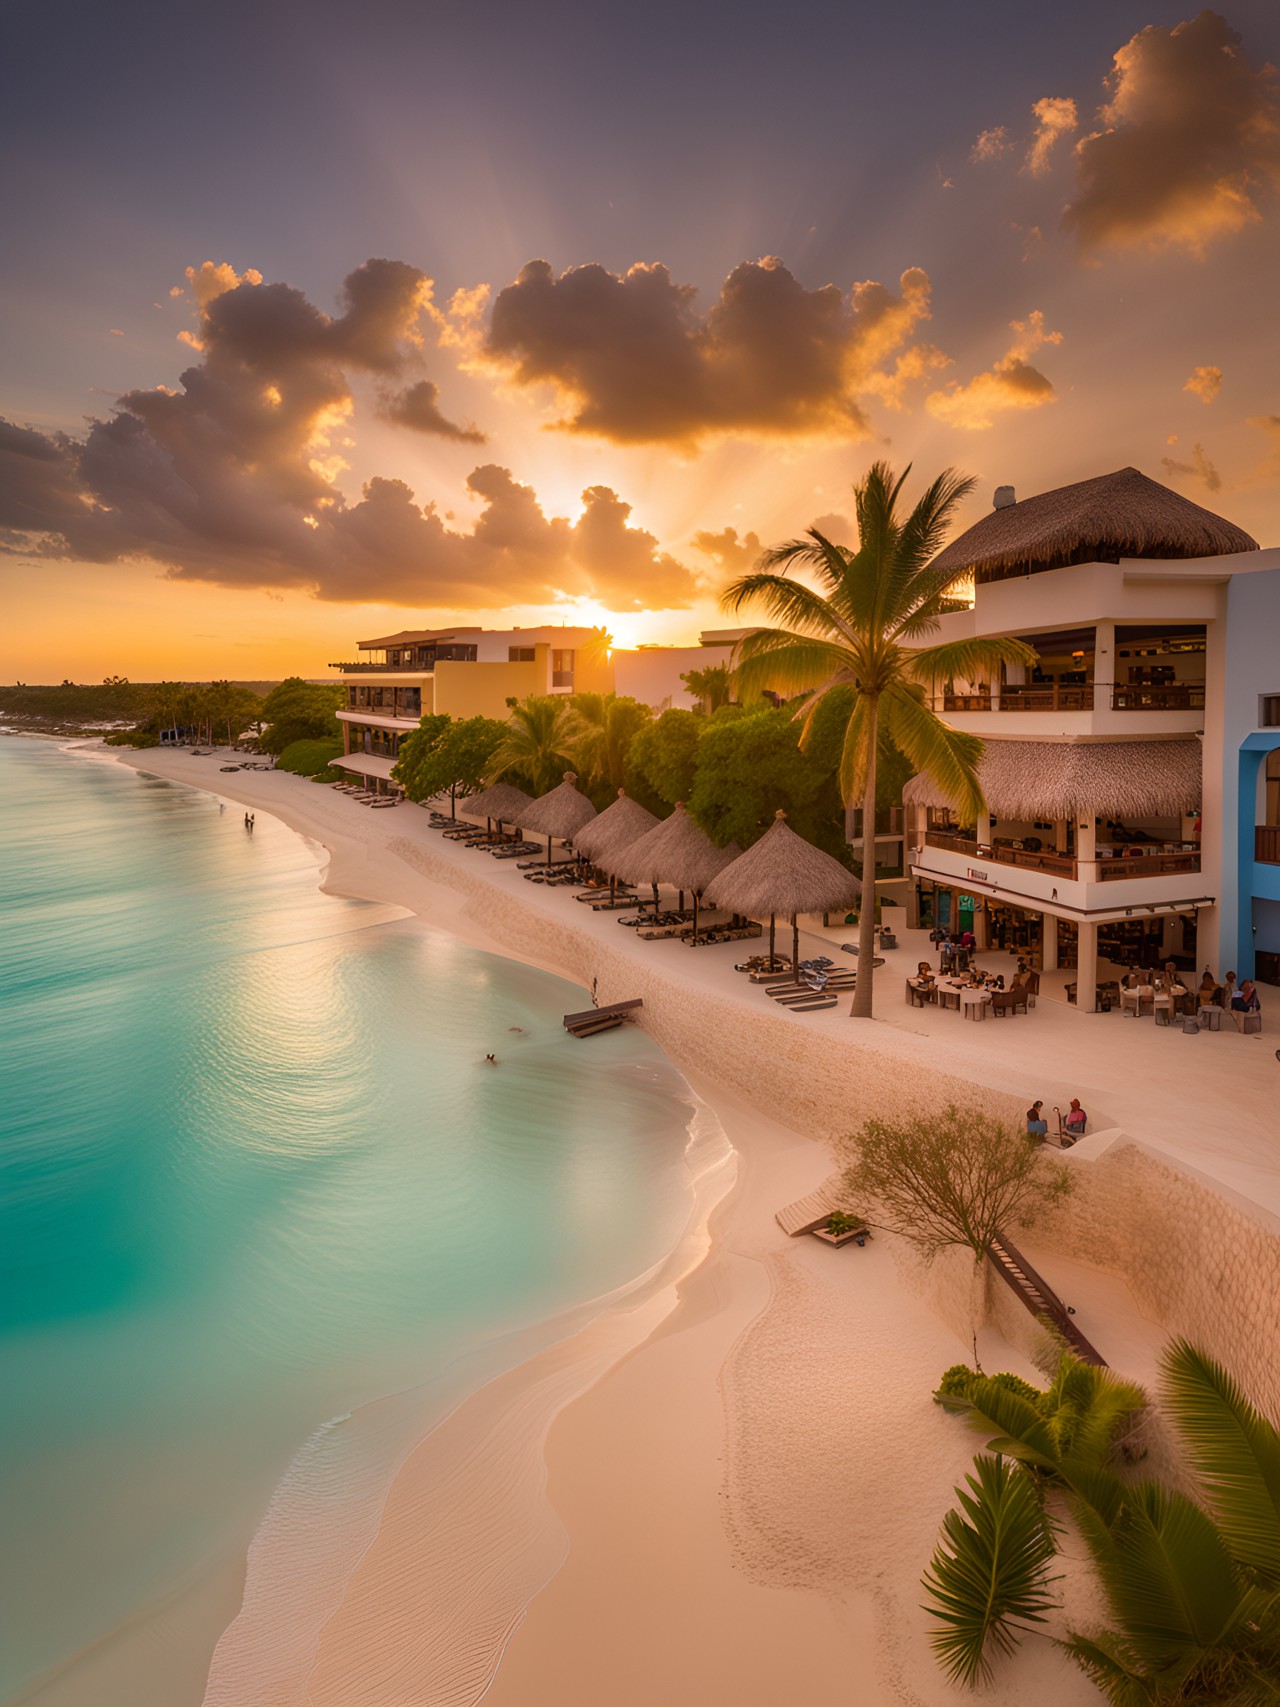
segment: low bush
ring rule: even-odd
[[[105,744],[143,748],[157,747],[160,743],[158,734],[143,728],[115,732],[105,737]]]
[[[978,1372],[963,1363],[950,1366],[943,1374],[934,1393],[935,1400],[941,1403],[947,1400],[968,1400],[971,1385],[978,1377]],[[987,1377],[992,1383],[1038,1407],[1046,1396],[1043,1392],[1016,1374],[1006,1371]]]
[[[278,757],[277,768],[302,776],[311,777],[328,770],[331,761],[342,753],[342,740],[329,737],[298,740],[288,745]]]

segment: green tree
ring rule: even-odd
[[[506,736],[506,726],[500,721],[480,716],[456,720],[436,714],[423,719],[421,728],[403,740],[393,775],[412,800],[428,800],[448,791],[451,803],[451,816],[456,816],[457,798],[477,791],[482,785],[490,763]]]
[[[228,747],[259,716],[263,704],[258,695],[238,684],[225,680],[209,683],[206,702],[207,714],[220,733],[225,731]]]
[[[713,712],[731,703],[733,696],[733,677],[729,666],[721,664],[685,673],[680,678],[686,685],[690,693],[702,700],[702,709],[707,712]]]
[[[705,719],[686,709],[669,709],[640,729],[632,743],[629,756],[631,768],[668,809],[678,801],[688,801],[694,788],[699,737],[707,725]]]
[[[631,748],[636,736],[653,718],[653,710],[630,697],[611,694],[583,693],[571,696],[568,735],[575,765],[585,784],[585,792],[597,798],[597,804],[604,804],[616,797],[617,789],[625,785]]]
[[[798,834],[846,862],[850,853],[843,832],[843,815],[834,766],[825,769],[800,742],[800,726],[787,711],[767,708],[732,718],[699,719],[703,729],[697,746],[695,783],[688,800],[689,813],[719,847],[735,841],[745,849],[767,829],[779,808],[785,809],[790,827]]]
[[[489,783],[505,780],[523,788],[536,798],[558,784],[566,771],[575,768],[572,753],[574,731],[571,712],[563,697],[545,695],[531,697],[513,708],[500,744],[492,755],[486,775]]]
[[[296,740],[329,738],[342,734],[335,713],[345,702],[345,689],[341,684],[309,683],[298,677],[290,677],[278,684],[262,702],[261,715],[267,725],[258,744],[268,753],[278,754]]]
[[[721,603],[734,614],[758,605],[780,626],[762,628],[739,642],[736,673],[741,696],[766,685],[806,696],[797,714],[807,735],[813,712],[831,690],[847,685],[855,692],[837,771],[840,793],[845,804],[862,802],[866,823],[873,823],[877,797],[877,762],[883,728],[916,770],[932,777],[971,819],[984,805],[976,772],[982,741],[947,727],[923,702],[917,686],[936,680],[995,672],[1001,663],[1029,663],[1034,655],[1017,639],[966,640],[921,647],[915,644],[936,629],[954,579],[929,567],[942,546],[957,506],[974,485],[949,470],[933,481],[908,515],[900,514],[899,501],[909,469],[898,479],[885,463],[876,462],[854,492],[859,542],[856,551],[832,543],[818,529],[763,554],[766,569],[741,576],[726,589]],[[854,1017],[872,1017],[875,859],[874,836],[863,843],[863,904],[860,916],[859,969],[852,1010]],[[815,573],[822,591],[789,578],[791,568]]]
[[[149,698],[149,723],[157,732],[178,726],[188,691],[184,683],[166,680],[153,685]]]
[[[870,1120],[844,1142],[854,1157],[844,1176],[854,1200],[864,1205],[879,1225],[902,1235],[928,1255],[952,1245],[967,1247],[981,1261],[1002,1231],[1031,1224],[1042,1210],[1069,1193],[1073,1181],[1064,1163],[1052,1162],[1042,1146],[1031,1143],[1024,1132],[977,1110],[950,1105],[941,1112],[899,1117],[896,1121]]]

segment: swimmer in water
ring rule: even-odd
[[[494,1066],[498,1065],[494,1054],[490,1053],[485,1056],[486,1063]]]

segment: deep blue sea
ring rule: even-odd
[[[0,1703],[142,1613],[156,1599],[247,1544],[274,1488],[301,1445],[330,1419],[382,1395],[446,1381],[452,1368],[499,1367],[511,1333],[632,1280],[674,1245],[689,1213],[688,1089],[664,1057],[632,1027],[583,1045],[564,1034],[559,1016],[584,1002],[577,986],[484,953],[386,907],[332,898],[319,891],[323,852],[261,813],[251,835],[237,806],[49,741],[0,738],[0,1407],[4,1572],[0,1585]]]

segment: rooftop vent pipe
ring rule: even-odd
[[[1016,502],[1016,496],[1014,487],[1010,485],[1001,485],[995,490],[993,507],[998,510],[1013,506]]]

